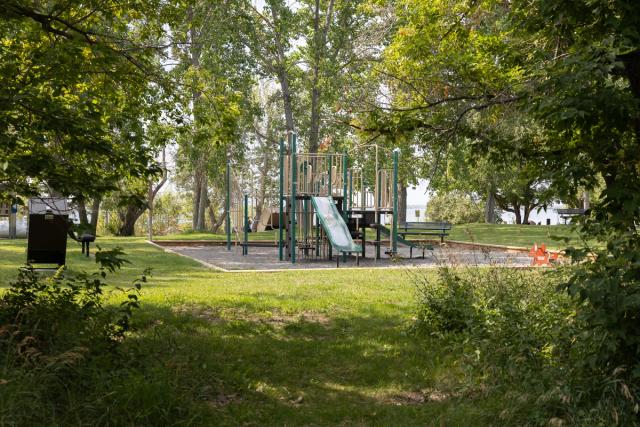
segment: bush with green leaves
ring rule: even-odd
[[[435,275],[417,275],[417,310],[415,331],[437,337],[454,354],[461,355],[470,383],[483,385],[515,397],[512,410],[532,411],[544,424],[552,418],[576,425],[637,425],[640,405],[636,377],[640,365],[633,339],[638,333],[637,284],[628,274],[629,269],[617,269],[621,261],[609,256],[608,262],[586,263],[578,268],[572,266],[550,271],[501,268],[439,268]],[[603,278],[597,286],[593,279],[596,274]]]
[[[438,269],[435,281],[430,274],[417,276],[416,281],[418,292],[418,299],[417,328],[432,334],[441,335],[452,332],[460,332],[466,330],[472,326],[477,314],[473,306],[474,292],[473,288],[468,285],[468,281],[458,270],[442,267]]]
[[[564,327],[571,321],[573,306],[570,298],[557,292],[559,277],[528,270],[496,267],[490,268],[475,267],[471,268],[460,268],[440,267],[435,276],[425,275],[417,277],[418,307],[416,328],[421,331],[441,336],[453,333],[462,333],[495,346],[492,357],[503,353],[506,360],[511,357],[533,359],[543,356],[555,340],[558,329]]]
[[[458,191],[453,191],[449,192],[439,192],[432,196],[429,201],[426,208],[426,216],[431,221],[445,221],[456,224],[484,222],[484,214],[485,206],[483,202],[476,200],[464,192]]]
[[[76,364],[84,359],[112,351],[130,328],[130,320],[134,309],[139,307],[138,299],[139,291],[149,272],[148,270],[127,289],[115,288],[125,295],[125,300],[117,307],[105,305],[104,300],[107,274],[114,272],[127,262],[121,249],[117,248],[108,251],[100,250],[95,255],[99,268],[97,272],[91,273],[82,272],[74,274],[65,272],[64,267],[57,270],[52,276],[46,277],[29,265],[21,267],[17,278],[0,300],[0,354],[11,366],[43,366],[55,369]]]
[[[577,317],[588,326],[576,340],[582,348],[582,357],[576,362],[585,374],[600,380],[582,390],[600,405],[604,402],[615,403],[615,409],[619,414],[628,413],[640,414],[640,249],[640,237],[637,232],[632,230],[622,233],[610,233],[605,246],[593,248],[569,248],[567,252],[579,267],[573,269],[573,274],[561,287],[577,300]],[[601,224],[590,224],[588,227],[608,229]]]

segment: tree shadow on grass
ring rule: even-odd
[[[146,306],[138,331],[126,345],[133,354],[141,354],[136,370],[144,373],[145,383],[129,385],[135,390],[138,386],[159,396],[147,411],[153,413],[177,404],[192,417],[195,424],[239,425],[439,425],[441,419],[447,419],[447,425],[467,425],[471,413],[473,424],[479,421],[472,401],[482,398],[475,394],[462,395],[454,391],[455,375],[451,358],[427,341],[408,336],[404,332],[401,319],[376,312],[355,316],[332,318],[314,312],[282,313],[276,311],[266,314],[258,308],[252,310],[246,304],[241,307],[209,307],[205,305],[185,305],[176,307]],[[149,422],[149,418],[134,418],[131,423]],[[454,410],[463,403],[468,406],[465,411]]]

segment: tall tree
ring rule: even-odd
[[[224,189],[223,171],[228,158],[235,159],[244,151],[239,141],[243,126],[247,126],[253,110],[250,101],[250,91],[253,81],[250,71],[250,61],[232,17],[236,2],[213,3],[205,1],[195,1],[183,6],[175,6],[174,15],[183,19],[177,19],[172,27],[172,33],[175,44],[173,55],[178,64],[173,72],[183,85],[181,102],[184,123],[178,155],[178,165],[185,171],[189,171],[193,197],[193,208],[192,221],[193,229],[203,231],[206,227],[206,212],[211,213],[209,191],[213,183],[221,193]]]
[[[490,148],[526,161],[544,159],[544,170],[553,190],[563,199],[593,188],[601,178],[605,186],[598,200],[591,200],[591,209],[581,228],[588,238],[607,241],[601,247],[569,251],[579,262],[588,252],[593,260],[575,269],[565,288],[579,299],[579,316],[591,329],[580,337],[593,350],[584,365],[595,374],[622,381],[629,392],[620,401],[630,419],[635,419],[640,387],[638,382],[640,341],[637,325],[640,311],[640,289],[638,260],[640,208],[640,20],[636,2],[629,0],[580,0],[569,2],[546,0],[517,0],[512,2],[435,0],[431,2],[400,0],[395,2],[400,24],[393,42],[385,55],[386,70],[399,90],[393,99],[362,119],[365,126],[389,133],[403,128],[428,134],[431,147],[465,143],[460,131],[473,128],[474,112],[498,111],[505,106],[529,115],[541,126],[545,138],[521,148],[506,140],[493,141]],[[472,138],[485,144],[474,144],[473,151],[483,153],[492,139]]]
[[[12,194],[27,195],[40,194],[48,188],[57,193],[82,197],[97,196],[113,188],[123,176],[142,177],[157,171],[140,132],[132,132],[124,137],[119,123],[128,116],[138,116],[134,105],[155,108],[150,91],[162,94],[167,86],[157,57],[161,54],[162,26],[156,18],[157,3],[142,0],[123,3],[111,1],[97,2],[64,1],[40,2],[9,0],[0,5],[0,130],[0,166],[0,199]],[[150,81],[158,83],[152,89]]]
[[[243,23],[244,44],[248,47],[253,54],[263,76],[275,78],[279,84],[286,129],[287,133],[295,130],[294,109],[294,103],[292,91],[293,69],[296,63],[292,57],[293,45],[300,33],[298,16],[285,0],[266,0],[262,9],[258,9],[249,2],[245,3],[245,7],[239,15],[239,22]]]

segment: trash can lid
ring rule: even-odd
[[[31,198],[29,201],[29,214],[44,214],[48,211],[56,215],[69,215],[71,211],[69,208],[67,199],[63,198],[36,198]]]

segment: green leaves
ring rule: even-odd
[[[122,4],[118,2],[51,2],[41,5],[28,1],[9,0],[0,11],[0,86],[2,90],[0,98],[0,146],[0,164],[7,164],[0,172],[3,195],[15,193],[25,196],[41,193],[41,186],[46,186],[66,195],[82,195],[99,194],[114,188],[116,181],[124,176],[143,176],[148,174],[152,160],[148,154],[144,134],[144,121],[158,112],[152,94],[163,91],[164,85],[156,60],[159,51],[151,46],[158,45],[157,40],[143,35],[138,19],[151,12],[155,2],[139,1]],[[161,25],[148,18],[144,26]],[[148,83],[154,79],[159,85],[152,88]]]

